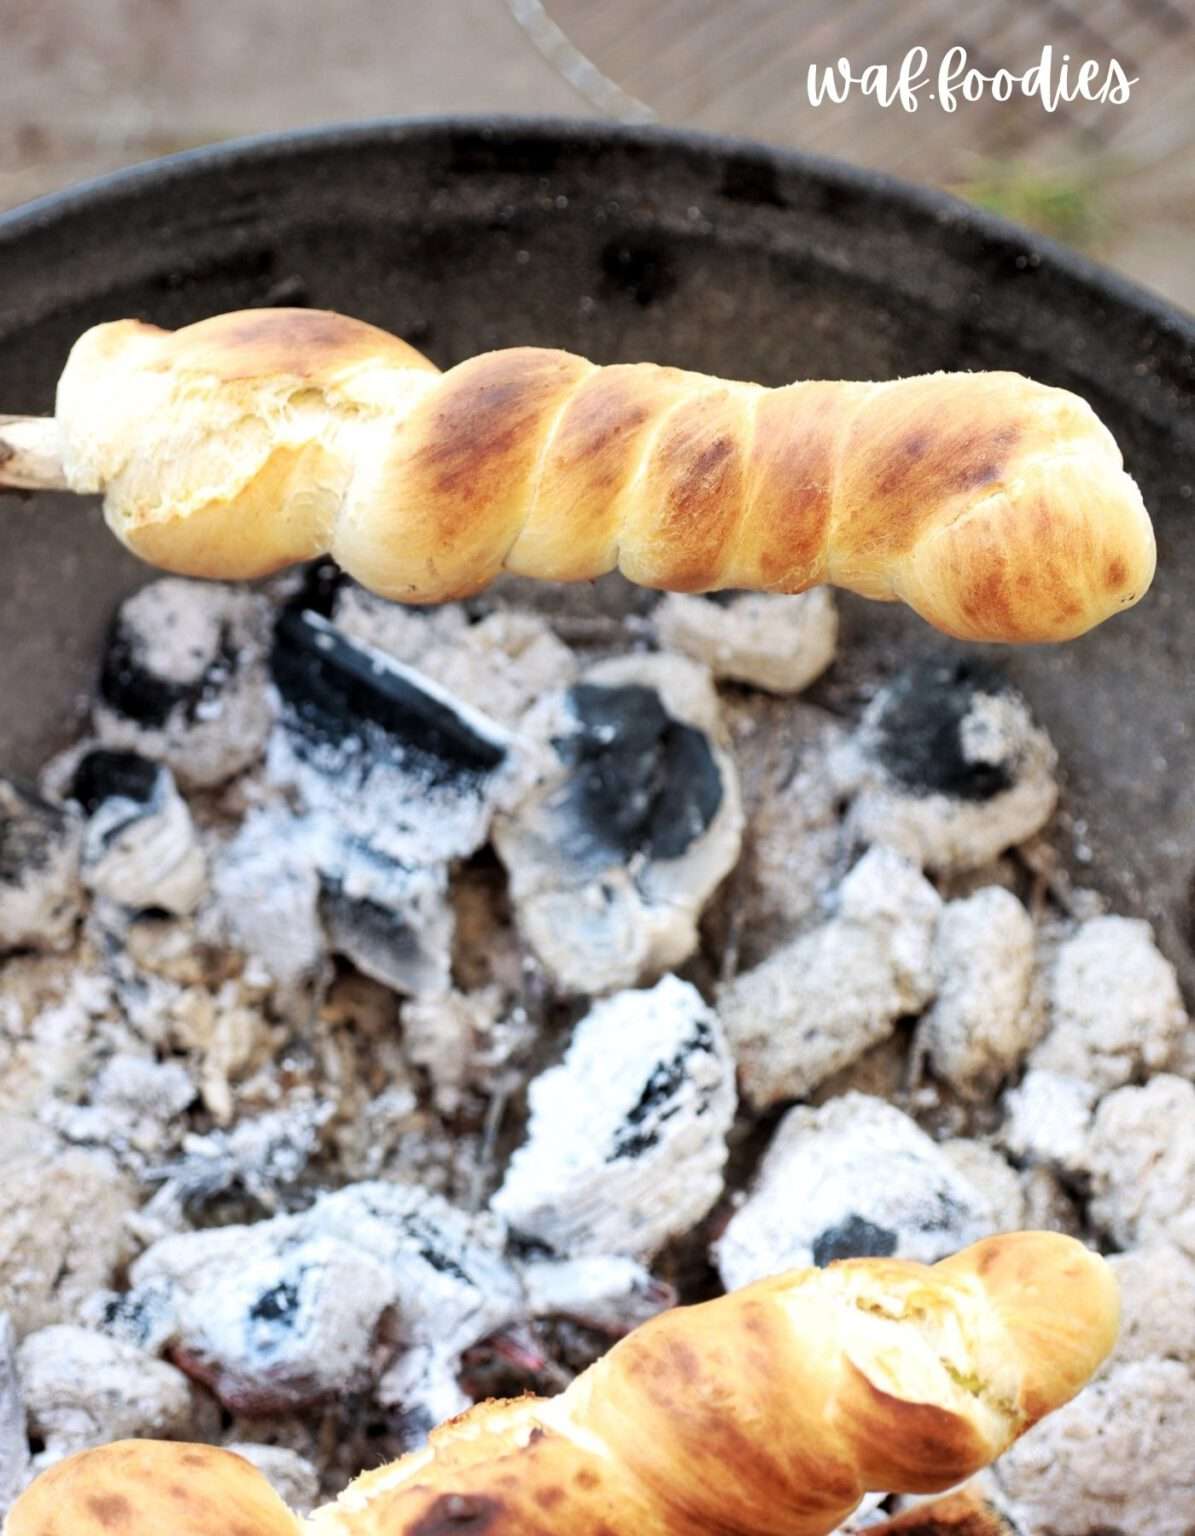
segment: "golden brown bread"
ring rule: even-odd
[[[878,1525],[869,1527],[867,1536],[1019,1536],[1013,1527],[973,1484],[922,1505],[905,1511]]]
[[[155,565],[186,575],[241,580],[328,552],[365,587],[405,603],[440,602],[477,592],[503,570],[556,581],[588,580],[615,569],[645,586],[690,592],[732,587],[792,593],[825,582],[883,601],[903,600],[936,627],[961,638],[1016,642],[1070,639],[1138,600],[1151,583],[1156,553],[1150,521],[1111,435],[1081,398],[1010,373],[938,374],[879,384],[807,382],[771,389],[643,363],[600,367],[565,352],[521,347],[478,356],[443,373],[404,343],[373,327],[323,311],[271,310],[224,315],[172,333],[130,320],[96,327],[77,341],[59,385],[57,418],[67,481],[74,490],[104,492],[109,525],[130,548]]]
[[[434,1431],[428,1448],[363,1476],[303,1525],[305,1536],[601,1536],[820,1536],[836,1527],[867,1490],[926,1492],[950,1487],[987,1464],[1040,1417],[1069,1399],[1109,1352],[1118,1326],[1116,1284],[1104,1262],[1072,1239],[1048,1232],[992,1237],[933,1267],[891,1259],[861,1259],[766,1280],[716,1301],[663,1314],[626,1337],[554,1400],[530,1398],[480,1405]],[[245,1462],[213,1449],[128,1442],[74,1456],[40,1477],[12,1508],[6,1536],[296,1536],[282,1506],[265,1490],[254,1506]]]

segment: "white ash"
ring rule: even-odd
[[[837,911],[827,921],[789,943],[756,968],[739,976],[720,993],[718,1010],[736,1058],[745,1095],[758,1108],[805,1095],[886,1037],[901,1016],[917,1013],[934,995],[933,940],[942,903],[936,892],[912,864],[884,847],[868,852],[839,887]]]
[[[741,781],[746,822],[742,858],[723,891],[737,938],[738,960],[743,967],[752,967],[795,934],[849,869],[849,850],[841,818],[841,793],[829,763],[844,734],[841,725],[825,712],[805,703],[750,696],[729,700],[724,704]]]
[[[109,1148],[123,1165],[142,1173],[149,1158],[162,1156],[177,1140],[179,1118],[196,1097],[196,1085],[189,1071],[179,1062],[160,1062],[151,1057],[122,1053],[106,1061],[90,1093],[90,1102],[85,1105],[54,1104],[48,1107],[43,1117],[69,1142]]]
[[[17,1360],[30,1434],[44,1441],[44,1449],[33,1460],[37,1472],[64,1456],[120,1438],[188,1438],[194,1431],[197,1409],[195,1388],[182,1372],[124,1342],[75,1325],[57,1325],[30,1334],[19,1346]]]
[[[408,606],[386,600],[348,580],[337,586],[333,614],[336,627],[354,641],[387,653],[392,659],[424,672],[427,656],[450,648],[460,642],[470,625],[464,607],[457,604]]]
[[[0,1299],[19,1335],[56,1323],[71,1320],[85,1296],[109,1284],[132,1250],[124,1218],[138,1206],[137,1190],[108,1154],[60,1147],[56,1138],[42,1127],[0,1115],[4,1176],[0,1183]]]
[[[619,658],[591,668],[574,688],[549,698],[524,719],[524,732],[539,745],[542,765],[538,783],[513,812],[496,818],[492,840],[506,868],[521,930],[558,991],[595,995],[652,980],[685,960],[698,945],[697,922],[706,901],[739,857],[742,817],[737,775],[725,741],[717,700],[707,670],[682,657],[655,655]]]
[[[982,866],[1039,831],[1052,814],[1057,800],[1056,753],[1047,736],[1032,720],[1024,700],[995,674],[972,663],[929,662],[910,669],[879,692],[835,763],[843,791],[854,795],[847,822],[854,837],[864,845],[880,843],[893,847],[928,870],[950,873]]]
[[[17,1361],[17,1338],[11,1319],[0,1311],[0,1522],[27,1482],[30,1474],[30,1453],[26,1415]]]
[[[788,1112],[776,1130],[751,1190],[712,1251],[727,1290],[793,1268],[861,1255],[891,1255],[931,1263],[992,1232],[997,1219],[990,1203],[913,1121],[889,1103],[852,1093],[818,1108],[797,1107]]]
[[[1189,1027],[1173,967],[1157,948],[1148,922],[1116,916],[1100,916],[1084,923],[1056,949],[1048,981],[1048,1031],[1030,1056],[1030,1066],[1079,1079],[1103,1093],[1135,1080],[1141,1074],[1164,1070]]]
[[[1000,1131],[1000,1140],[1014,1157],[1027,1163],[1053,1169],[1065,1174],[1078,1174],[1087,1171],[1089,1159],[1089,1137],[1096,1092],[1094,1086],[1084,1080],[1033,1068],[1004,1097],[1005,1120]]]
[[[450,992],[414,999],[403,1006],[402,1027],[405,1051],[411,1062],[428,1073],[436,1109],[447,1117],[459,1113],[471,1093],[480,1096],[515,1089],[520,1083],[519,1065],[526,1056],[537,1034],[524,1007],[505,1008],[501,990],[492,986],[473,993]]]
[[[992,1473],[1017,1522],[1029,1531],[1059,1536],[1092,1536],[1098,1532],[1148,1533],[1152,1536],[1188,1536],[1195,1519],[1195,1476],[1192,1472],[1188,1430],[1195,1416],[1195,1380],[1186,1365],[1176,1360],[1154,1358],[1122,1364],[1086,1388],[1075,1400],[1053,1413],[1002,1456]]]
[[[652,612],[652,622],[662,648],[689,656],[707,665],[715,677],[744,683],[778,694],[798,694],[824,672],[834,659],[838,634],[837,612],[831,590],[821,587],[799,595],[735,593],[726,601],[682,594],[666,594]]]
[[[225,1443],[224,1448],[248,1461],[259,1470],[291,1510],[301,1517],[306,1517],[320,1500],[320,1479],[318,1469],[307,1459],[289,1447],[274,1445],[231,1441]]]
[[[256,763],[262,755],[273,716],[267,693],[266,660],[273,609],[265,598],[244,589],[167,577],[149,584],[122,605],[112,629],[102,667],[93,727],[104,745],[130,750],[168,765],[184,787],[209,787],[221,784]]]
[[[506,726],[514,726],[533,703],[547,693],[572,682],[577,672],[577,659],[540,615],[503,607],[471,625],[460,607],[450,606],[430,610],[406,609],[375,597],[350,583],[338,591],[334,622],[351,638],[382,650],[400,662],[415,668],[459,698]]]
[[[53,806],[32,791],[0,777],[0,954],[20,948],[63,950],[69,946],[82,910],[79,865],[82,831],[80,821],[71,810]]]
[[[657,1280],[642,1263],[625,1255],[608,1254],[562,1259],[540,1258],[517,1264],[528,1314],[534,1317],[566,1316],[586,1326],[619,1337],[677,1301],[673,1288]]]
[[[145,1169],[145,1180],[159,1183],[163,1192],[168,1191],[185,1207],[195,1208],[230,1190],[240,1190],[272,1212],[284,1192],[297,1185],[318,1147],[321,1130],[333,1111],[331,1105],[299,1093],[284,1108],[241,1119],[229,1129],[184,1136],[179,1160],[163,1167]]]
[[[132,911],[154,907],[180,917],[195,912],[207,893],[207,864],[191,814],[168,769],[134,753],[98,750],[88,753],[77,767],[71,793],[87,818],[82,842],[81,866],[83,882],[95,896]]]
[[[1104,1097],[1096,1112],[1090,1135],[1088,1159],[1092,1182],[1091,1221],[1123,1248],[1172,1240],[1195,1247],[1195,1084],[1169,1074],[1161,1074],[1140,1087],[1126,1086]]]
[[[734,1065],[717,1018],[693,986],[669,975],[648,992],[622,992],[597,1004],[578,1025],[564,1061],[531,1082],[529,1136],[514,1156],[492,1206],[520,1235],[538,1240],[559,1254],[620,1253],[646,1259],[701,1220],[720,1196],[727,1153],[726,1139],[735,1110]]]
[[[1123,1362],[1159,1358],[1178,1360],[1195,1372],[1195,1255],[1171,1243],[1161,1243],[1110,1256],[1109,1262],[1114,1270],[1121,1294],[1121,1328],[1109,1368]]]
[[[132,1291],[123,1306],[136,1312],[144,1297],[152,1310],[159,1339],[168,1308],[171,1356],[187,1374],[209,1386],[221,1401],[235,1412],[287,1411],[360,1386],[367,1380],[382,1314],[397,1300],[391,1275],[349,1242],[304,1231],[297,1218],[278,1217],[252,1226],[228,1226],[166,1237],[145,1252],[131,1268]]]
[[[203,1105],[220,1124],[227,1124],[234,1114],[239,1087],[275,1056],[286,1031],[265,1013],[266,991],[249,968],[213,984],[181,985],[139,968],[126,947],[114,947],[107,956],[118,1002],[139,1049],[149,1046],[161,1053],[185,1053]]]
[[[104,1056],[130,1041],[130,1031],[115,1015],[114,990],[91,946],[85,943],[67,955],[28,954],[10,958],[0,965],[0,1115],[38,1116],[52,1102],[81,1098]]]
[[[918,1027],[916,1049],[925,1054],[935,1073],[968,1100],[986,1099],[1020,1063],[1041,1031],[1032,996],[1035,943],[1034,924],[1021,902],[1012,893],[990,885],[965,899],[947,902],[941,910],[933,952],[937,997]]]
[[[316,976],[325,961],[326,943],[318,911],[320,884],[317,859],[313,856],[311,828],[279,806],[251,811],[216,858],[212,876],[218,907],[230,939],[264,964],[277,983],[292,988]]]

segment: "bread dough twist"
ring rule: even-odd
[[[128,547],[156,566],[182,574],[238,581],[328,553],[363,586],[402,603],[438,603],[478,592],[503,570],[553,581],[587,581],[615,569],[644,586],[690,592],[729,588],[792,592],[827,583],[882,601],[902,600],[937,628],[962,639],[1017,642],[1071,639],[1138,600],[1151,582],[1156,555],[1150,519],[1113,438],[1083,399],[1006,372],[931,375],[884,383],[803,382],[772,389],[644,363],[599,367],[563,351],[520,347],[481,355],[443,372],[387,332],[330,312],[266,309],[223,315],[172,333],[132,320],[97,326],[77,341],[59,385],[57,415],[67,482],[73,490],[104,493],[108,523]]]
[[[823,1536],[841,1522],[867,1490],[929,1492],[955,1485],[988,1463],[1032,1424],[1076,1394],[1113,1346],[1118,1296],[1108,1265],[1073,1239],[1047,1232],[990,1237],[933,1267],[890,1259],[863,1259],[771,1278],[709,1303],[662,1314],[627,1336],[557,1398],[482,1403],[434,1431],[427,1448],[363,1476],[302,1525],[244,1460],[211,1447],[131,1441],[81,1453],[45,1472],[12,1508],[4,1536],[417,1536],[790,1536]]]

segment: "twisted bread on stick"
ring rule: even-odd
[[[867,1490],[928,1492],[955,1484],[992,1460],[1035,1421],[1076,1394],[1113,1345],[1117,1320],[1116,1286],[1104,1262],[1072,1239],[1048,1232],[990,1238],[933,1267],[886,1259],[855,1260],[767,1280],[710,1303],[661,1315],[629,1335],[556,1398],[484,1403],[439,1428],[426,1449],[363,1476],[301,1527],[306,1536],[620,1536],[821,1536],[842,1521]],[[4,1536],[297,1536],[301,1525],[240,1459],[212,1448],[130,1441],[75,1456],[44,1473],[12,1508]]]
[[[641,585],[686,592],[738,587],[790,593],[827,582],[879,600],[902,600],[945,633],[974,640],[1057,641],[1078,635],[1141,598],[1154,574],[1152,525],[1111,435],[1081,398],[1010,373],[938,374],[881,384],[810,382],[769,389],[646,364],[599,367],[562,351],[522,348],[483,354],[444,373],[387,332],[327,312],[274,310],[228,314],[171,333],[131,320],[95,327],[76,343],[58,387],[57,421],[66,480],[73,490],[104,493],[110,527],[148,562],[180,574],[237,580],[327,553],[368,589],[409,604],[445,601],[478,592],[502,570],[558,581],[589,580],[616,568]]]

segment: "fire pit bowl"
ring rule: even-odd
[[[945,197],[825,161],[697,136],[556,121],[454,120],[380,123],[264,139],[185,154],[40,202],[0,219],[0,405],[14,411],[48,411],[67,347],[86,325],[130,314],[172,327],[230,308],[294,303],[339,309],[394,330],[445,365],[487,348],[518,343],[563,346],[604,362],[649,359],[772,384],[811,376],[885,378],[937,369],[1011,368],[1085,395],[1117,435],[1157,523],[1160,569],[1151,595],[1132,612],[1067,647],[1003,652],[996,657],[1049,728],[1067,770],[1066,803],[1077,824],[1081,879],[1105,892],[1116,910],[1149,917],[1190,990],[1195,978],[1190,890],[1195,869],[1195,778],[1188,769],[1195,712],[1188,671],[1195,619],[1185,595],[1195,579],[1195,321],[1049,242]],[[0,508],[0,767],[29,774],[69,735],[115,603],[151,574],[118,549],[93,509],[62,496]],[[844,600],[844,655],[831,686],[849,691],[853,672],[959,649],[899,610]],[[643,595],[604,585],[574,596],[583,605],[635,602]]]

